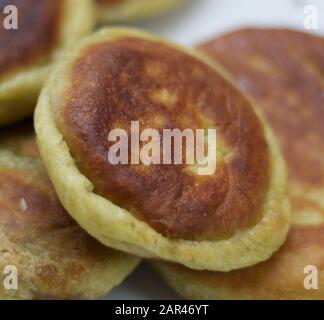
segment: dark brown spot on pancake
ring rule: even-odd
[[[57,42],[59,33],[59,27],[63,6],[62,0],[8,0],[0,0],[0,11],[2,12],[6,5],[15,5],[18,10],[18,30],[6,30],[3,23],[6,15],[1,14],[0,27],[0,75],[14,70],[20,67],[28,65],[46,57]]]
[[[263,111],[278,135],[289,167],[290,177],[295,180],[316,187],[324,187],[324,145],[323,141],[324,131],[324,38],[290,30],[274,29],[244,29],[226,35],[199,47],[212,57],[221,63],[234,75],[241,87],[255,98],[258,105]]]
[[[169,238],[195,239],[215,239],[228,237],[238,230],[250,227],[259,221],[269,180],[268,146],[265,140],[261,124],[246,99],[210,67],[197,59],[178,50],[156,42],[129,37],[91,46],[84,50],[74,64],[71,75],[71,86],[68,99],[56,115],[57,122],[81,171],[92,181],[98,194],[129,210],[138,218],[144,221],[156,230]],[[108,162],[107,153],[111,145],[108,141],[108,133],[114,128],[127,128],[128,132],[132,120],[139,120],[141,129],[150,128],[180,129],[217,128],[218,138],[230,147],[231,156],[219,163],[216,172],[213,176],[199,177],[189,173],[185,165],[154,165],[140,169],[135,165],[112,165]]]

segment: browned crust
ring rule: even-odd
[[[46,57],[57,43],[59,33],[60,21],[62,15],[63,5],[63,0],[9,0],[0,0],[0,11],[1,13],[6,5],[15,5],[18,10],[18,30],[6,30],[2,22],[6,15],[1,15],[0,24],[0,76],[21,67],[36,62],[40,59]]]
[[[287,299],[324,299],[324,257],[323,253],[324,241],[324,222],[323,199],[313,200],[308,197],[308,192],[324,191],[324,146],[323,142],[324,130],[324,111],[323,107],[324,97],[324,38],[285,29],[243,29],[212,40],[198,47],[211,57],[224,65],[233,75],[244,90],[252,95],[276,131],[284,150],[290,173],[290,196],[292,203],[292,210],[295,220],[300,222],[300,216],[304,215],[304,222],[293,226],[284,245],[270,260],[249,268],[228,273],[214,272],[197,272],[175,265],[169,265],[171,271],[183,279],[187,279],[200,288],[214,291],[214,298]],[[305,275],[304,268],[309,265],[317,266],[319,272],[318,276],[319,290],[306,290],[304,286]],[[319,223],[310,223],[315,215]]]
[[[0,192],[0,270],[4,270],[5,265],[13,265],[17,267],[19,279],[19,288],[16,294],[20,297],[38,299],[71,299],[91,296],[92,292],[83,292],[88,285],[96,272],[102,272],[104,268],[118,253],[100,244],[80,228],[63,208],[59,201],[45,170],[37,158],[37,153],[32,154],[34,158],[30,158],[30,150],[37,150],[33,131],[27,122],[18,126],[15,132],[8,132],[6,136],[1,135]],[[16,152],[20,162],[16,164],[17,158],[11,158],[8,166],[3,164],[4,160],[3,149],[5,145],[17,145],[9,150]],[[0,290],[0,295],[4,297],[12,293]],[[28,139],[20,133],[26,132]]]
[[[234,75],[241,87],[255,98],[278,135],[289,167],[290,178],[303,184],[320,187],[324,187],[324,145],[323,141],[324,133],[324,39],[320,37],[284,29],[243,29],[203,44],[200,48],[212,57],[221,63]]]
[[[261,125],[250,104],[241,94],[211,68],[202,62],[180,51],[157,42],[131,37],[126,37],[110,42],[93,45],[82,52],[74,64],[71,73],[71,86],[65,105],[56,111],[57,123],[81,172],[87,176],[95,186],[94,191],[124,208],[128,209],[138,218],[144,221],[166,237],[193,240],[229,238],[234,232],[255,225],[261,216],[263,203],[269,181],[269,169],[268,148]],[[128,131],[132,120],[140,120],[141,128],[181,128],[217,128],[218,139],[224,141],[229,153],[218,165],[215,175],[207,177],[198,177],[184,170],[185,166],[172,166],[158,165],[147,167],[133,165],[125,166],[121,165],[113,166],[106,161],[109,144],[107,137],[109,130],[122,127]],[[172,97],[164,102],[155,97],[164,90]]]

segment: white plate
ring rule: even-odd
[[[312,31],[324,34],[324,0],[318,0],[218,0],[188,0],[186,5],[166,15],[143,22],[131,25],[142,28],[162,36],[176,41],[185,45],[192,45],[217,35],[226,31],[244,26],[285,26],[305,30],[304,26],[305,16],[304,10],[307,5],[315,5],[318,10],[318,29]],[[137,271],[128,278],[122,285],[115,289],[103,299],[175,299],[180,298],[161,281],[159,277],[144,264],[142,264]]]

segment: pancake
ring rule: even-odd
[[[94,19],[94,11],[90,0],[42,0],[0,0],[0,10],[1,14],[0,25],[0,126],[7,125],[32,114],[40,91],[44,81],[49,72],[49,68],[61,49],[92,30]],[[8,5],[16,6],[18,15],[18,29],[8,29],[9,14],[3,14]]]
[[[146,17],[150,17],[167,11],[179,4],[184,0],[153,0],[155,1],[147,0],[94,0],[96,4],[97,8],[97,17],[101,23],[117,22],[126,21],[145,18]]]
[[[229,270],[251,265],[266,259],[283,244],[290,225],[290,214],[286,191],[286,169],[277,144],[267,125],[255,113],[250,101],[233,86],[221,69],[206,61],[195,53],[153,36],[139,31],[112,28],[101,31],[87,38],[66,54],[57,66],[41,96],[36,112],[35,119],[38,144],[45,164],[61,200],[67,210],[83,228],[106,245],[143,257],[156,258],[177,262],[196,269]],[[210,151],[217,154],[217,170],[208,175],[200,175],[197,164],[131,164],[130,156],[126,159],[129,164],[113,164],[107,157],[109,149],[115,146],[107,138],[113,130],[122,128],[128,136],[132,134],[131,121],[139,121],[141,130],[152,128],[157,130],[158,134],[164,130],[202,129],[206,136],[209,129],[217,129],[217,152],[214,147],[216,141],[211,140]]]
[[[241,88],[251,95],[277,133],[288,165],[289,179],[288,187],[292,205],[293,224],[286,243],[271,259],[256,266],[229,273],[219,273],[197,272],[174,265],[159,265],[158,267],[172,286],[185,297],[192,298],[223,299],[324,299],[324,157],[324,146],[323,142],[324,130],[324,38],[291,30],[281,29],[244,29],[233,32],[201,45],[200,49],[207,53],[210,57],[223,64],[237,80]],[[316,273],[309,274],[309,270],[318,270],[318,290],[307,290],[304,286],[304,281],[308,282]],[[306,268],[311,265],[313,269]]]
[[[0,271],[1,275],[0,288],[0,299],[82,299],[95,298],[105,294],[112,288],[117,285],[135,268],[139,260],[134,257],[107,248],[88,235],[74,222],[61,205],[58,199],[40,159],[31,123],[24,123],[11,129],[0,131]],[[4,274],[5,266],[13,266],[17,268],[18,282],[18,290],[7,290],[3,284],[9,275]]]

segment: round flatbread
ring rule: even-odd
[[[91,237],[76,224],[63,208],[60,203],[40,159],[31,124],[26,123],[10,129],[0,131],[0,276],[0,299],[92,299],[103,295],[120,283],[138,265],[139,259],[107,248]]]
[[[195,269],[230,270],[254,264],[268,258],[284,241],[290,225],[290,213],[286,193],[286,169],[275,139],[267,126],[255,113],[249,100],[234,87],[218,67],[206,61],[193,52],[166,41],[142,32],[123,29],[105,29],[87,38],[71,51],[67,52],[55,71],[43,92],[38,104],[35,118],[38,141],[43,160],[64,206],[83,228],[106,245],[144,257],[157,258],[178,262]],[[217,132],[217,151],[215,140],[210,140],[210,153],[217,157],[217,169],[205,175],[201,174],[197,162],[187,165],[185,160],[180,164],[164,162],[160,155],[157,162],[134,164],[130,158],[133,150],[126,155],[126,164],[109,160],[109,150],[117,146],[108,136],[115,130],[122,130],[126,136],[134,135],[132,121],[138,121],[140,130],[153,129],[158,133],[167,130],[202,130],[205,135],[215,128]],[[177,151],[171,150],[171,160]],[[129,149],[128,139],[123,147]]]

